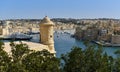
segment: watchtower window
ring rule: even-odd
[[[52,35],[50,35],[50,38],[52,38]]]

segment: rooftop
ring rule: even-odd
[[[46,16],[42,19],[44,20],[41,20],[40,25],[54,25],[54,24],[50,19],[48,16]]]

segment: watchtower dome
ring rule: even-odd
[[[40,25],[40,37],[41,41],[40,42],[45,45],[48,45],[49,50],[51,53],[55,53],[54,44],[54,33],[53,35],[54,31],[54,23],[49,19],[51,18],[48,18],[47,16],[42,19],[44,20],[41,20]]]

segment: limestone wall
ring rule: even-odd
[[[120,35],[114,35],[113,34],[111,43],[116,44],[120,44]]]

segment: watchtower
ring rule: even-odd
[[[48,45],[49,50],[51,53],[55,53],[54,44],[54,23],[49,19],[51,18],[48,18],[47,16],[42,19],[44,20],[41,20],[40,25],[40,39],[42,44],[47,45]]]

